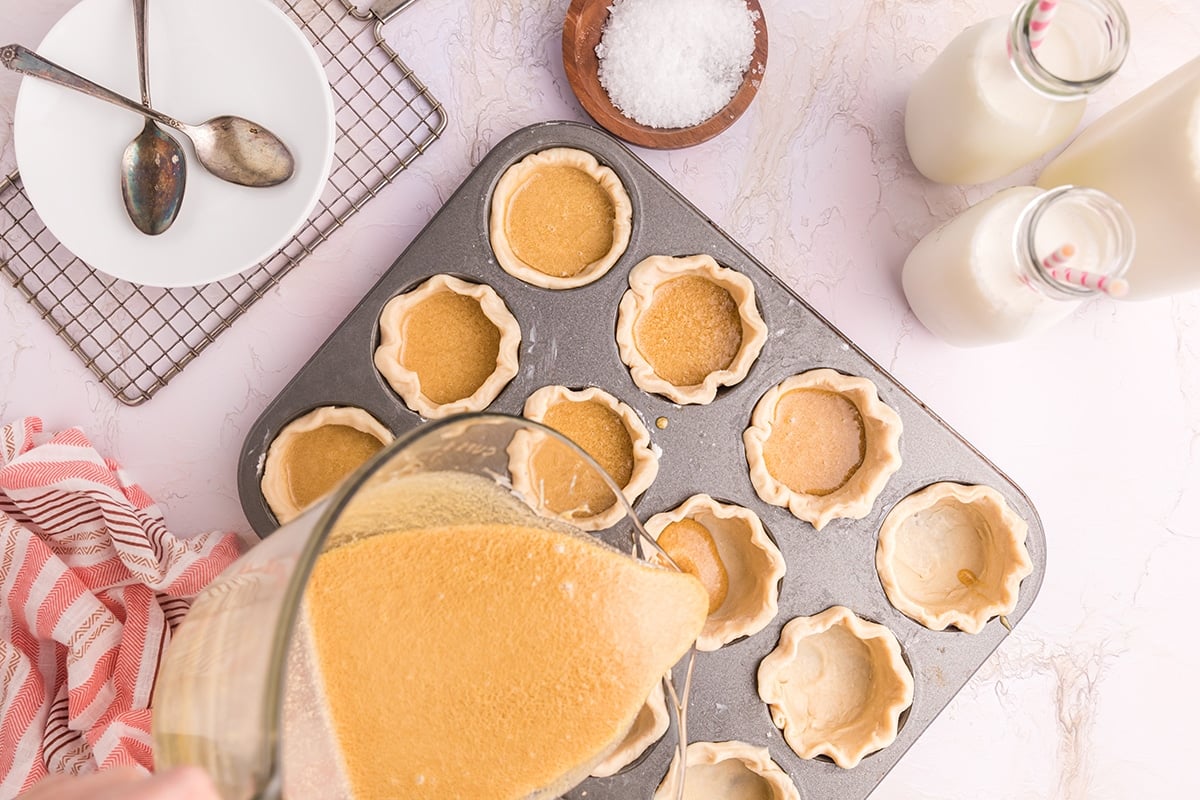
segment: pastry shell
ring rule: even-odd
[[[989,486],[936,483],[899,501],[886,518],[880,530],[876,556],[877,571],[889,600],[895,608],[931,630],[943,630],[952,625],[967,633],[978,633],[992,617],[1011,613],[1017,604],[1020,582],[1032,572],[1032,563],[1025,544],[1028,527],[997,491]]]
[[[756,306],[754,286],[749,278],[735,270],[719,266],[710,255],[697,255],[681,258],[653,255],[638,263],[629,273],[629,288],[623,296],[619,306],[616,337],[621,359],[629,368],[635,384],[645,392],[659,394],[679,404],[707,404],[714,401],[718,387],[735,385],[743,380],[758,357],[767,339],[767,328]],[[732,362],[725,368],[710,372],[700,384],[679,386],[661,378],[636,345],[636,329],[639,317],[651,307],[656,289],[668,281],[685,276],[702,277],[726,290],[736,304],[742,325],[742,343]]]
[[[914,683],[894,634],[885,626],[861,619],[845,607],[835,606],[814,616],[794,618],[783,627],[778,646],[761,661],[758,671],[758,691],[762,700],[769,705],[773,723],[782,730],[786,742],[798,756],[808,759],[825,754],[842,768],[854,768],[864,756],[892,743],[898,732],[900,714],[912,704]],[[844,689],[846,678],[859,677],[858,684]],[[801,654],[805,646],[820,648],[817,653]],[[850,692],[849,696],[839,698],[838,691]],[[830,640],[832,630],[843,632]]]
[[[630,506],[652,484],[658,473],[659,451],[652,445],[649,432],[632,408],[601,389],[592,387],[576,391],[560,385],[541,387],[527,398],[523,411],[525,418],[541,423],[550,409],[559,402],[595,402],[611,410],[621,421],[631,440],[633,461],[630,479],[619,489]],[[527,500],[534,508],[557,517],[584,531],[602,530],[616,524],[626,513],[619,501],[596,514],[580,514],[574,511],[562,515],[551,511],[538,489],[533,462],[538,449],[546,440],[529,431],[518,431],[508,447],[509,467],[513,489]]]
[[[608,777],[616,774],[639,758],[645,751],[661,739],[669,729],[670,721],[664,690],[660,682],[651,693],[642,708],[638,713],[630,730],[614,751],[592,770],[592,777]]]
[[[361,408],[349,406],[324,406],[316,409],[290,422],[281,429],[269,446],[263,466],[263,474],[260,485],[261,492],[268,506],[280,524],[285,524],[301,514],[305,509],[297,506],[293,499],[284,468],[291,442],[301,435],[326,426],[345,426],[377,438],[385,446],[393,441],[393,434],[369,413]]]
[[[632,206],[628,193],[614,171],[600,164],[593,155],[579,149],[560,147],[534,153],[509,167],[502,175],[493,193],[490,212],[489,237],[498,263],[505,272],[531,285],[549,289],[569,289],[589,284],[604,276],[626,251],[632,231]],[[573,275],[564,277],[547,274],[526,263],[516,254],[509,240],[505,225],[509,205],[523,185],[537,170],[548,166],[576,168],[592,177],[608,195],[613,205],[614,214],[611,246],[608,252]]]
[[[874,383],[865,378],[845,375],[823,367],[792,376],[766,392],[753,409],[750,427],[743,432],[743,441],[752,483],[761,499],[770,504],[787,507],[794,516],[809,522],[819,531],[833,518],[860,519],[870,513],[875,500],[890,478],[901,466],[899,440],[903,427],[900,416],[879,399]],[[764,459],[764,448],[773,431],[778,403],[786,394],[799,389],[822,390],[838,394],[854,405],[862,421],[865,439],[865,450],[862,462],[842,486],[824,496],[795,491],[771,474]]]
[[[771,758],[767,748],[754,746],[740,741],[694,742],[686,747],[687,786],[695,788],[693,781],[703,780],[700,768],[732,760],[739,761],[745,769],[761,777],[770,790],[770,800],[800,800],[800,793],[792,780]],[[671,763],[666,775],[653,795],[653,800],[675,800],[679,768],[678,753]],[[728,787],[705,787],[696,795],[714,800],[744,800],[738,793],[728,794]],[[756,800],[762,795],[755,792],[752,797]]]
[[[670,523],[691,519],[704,526],[712,537],[729,576],[729,590],[724,601],[707,619],[696,644],[699,651],[714,651],[738,638],[755,634],[762,630],[778,613],[779,580],[786,574],[786,563],[782,554],[767,535],[760,519],[752,510],[736,505],[720,503],[706,494],[696,494],[673,510],[654,515],[644,524],[647,531],[656,541]]]
[[[489,406],[517,373],[521,330],[519,324],[499,295],[489,285],[470,283],[446,274],[433,276],[411,291],[395,296],[385,305],[379,321],[380,341],[374,355],[375,366],[411,410],[426,418],[432,419],[481,410]],[[405,315],[423,301],[444,291],[475,298],[484,314],[497,327],[500,337],[495,369],[471,396],[438,405],[423,394],[418,374],[404,366],[401,359],[403,322]]]

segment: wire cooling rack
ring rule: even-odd
[[[333,91],[338,132],[332,171],[316,209],[295,237],[259,266],[226,280],[188,289],[158,289],[124,282],[94,271],[56,240],[33,209],[16,172],[0,181],[0,270],[119,401],[131,406],[146,402],[262,296],[386,186],[433,143],[445,128],[444,109],[383,38],[383,25],[416,0],[378,0],[368,11],[360,11],[347,0],[275,0],[304,31],[323,63]]]

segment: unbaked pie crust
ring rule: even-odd
[[[505,170],[493,193],[490,216],[490,240],[498,262],[504,271],[532,285],[550,289],[567,289],[589,284],[607,273],[627,249],[631,233],[632,204],[616,172],[602,165],[589,153],[571,148],[552,148],[528,156]]]
[[[706,404],[714,401],[718,387],[735,385],[744,379],[767,339],[767,328],[757,309],[753,283],[742,273],[718,265],[710,255],[697,255],[681,258],[653,255],[638,263],[629,273],[629,287],[619,305],[616,339],[622,361],[630,368],[632,379],[644,392],[660,394],[678,404]]]
[[[800,794],[792,779],[772,760],[767,747],[758,747],[739,741],[720,742],[694,742],[686,747],[686,777],[683,800],[800,800]],[[653,796],[653,800],[676,800],[679,760],[678,755],[673,759],[666,775]]]
[[[646,750],[661,739],[669,728],[670,720],[664,690],[660,682],[651,693],[643,707],[638,713],[630,730],[614,751],[592,770],[592,777],[608,777],[616,774],[640,757]]]
[[[720,503],[704,493],[690,497],[677,508],[651,517],[645,524],[646,531],[658,542],[672,524],[687,520],[702,526],[716,550],[724,580],[724,598],[709,615],[696,644],[698,651],[713,651],[739,638],[760,632],[778,613],[778,583],[787,571],[784,557],[767,535],[759,517],[751,510],[740,506]],[[667,551],[685,571],[690,571],[669,546]]]
[[[898,733],[900,714],[912,704],[914,682],[894,634],[885,626],[863,620],[845,607],[835,606],[814,616],[794,618],[783,627],[778,646],[761,661],[758,672],[758,693],[769,706],[773,723],[782,730],[786,742],[799,757],[810,759],[823,754],[845,769],[854,767],[866,755],[891,744]]]
[[[446,274],[437,274],[413,290],[389,299],[380,317],[380,343],[374,354],[375,366],[410,409],[428,419],[485,409],[517,373],[521,332],[519,324],[502,299],[489,285],[469,283]],[[423,362],[414,368],[409,366],[409,357]],[[407,328],[418,321],[422,327],[418,332]],[[441,303],[444,307],[427,307],[426,303]],[[422,389],[422,371],[429,386]],[[487,373],[495,349],[494,367]]]
[[[631,505],[651,484],[657,475],[659,453],[652,445],[648,431],[633,409],[601,389],[593,387],[576,391],[560,385],[550,385],[535,391],[526,401],[523,412],[526,418],[545,424],[571,438],[571,427],[581,427],[578,444],[607,470]],[[618,522],[624,514],[621,504],[615,501],[605,484],[589,471],[580,473],[584,465],[557,442],[526,431],[518,431],[509,446],[509,465],[513,488],[536,509],[551,513],[585,531],[602,530]],[[593,496],[584,498],[581,506],[567,507],[553,497],[557,484]],[[547,458],[545,474],[539,474],[538,461]],[[574,415],[573,419],[555,419],[561,415]]]
[[[260,486],[264,499],[280,524],[285,524],[334,489],[347,476],[393,440],[392,433],[362,408],[326,406],[318,408],[290,422],[281,429],[268,448]],[[315,478],[319,487],[305,489],[306,497],[297,497],[294,480],[301,477],[290,462],[297,456],[296,447],[302,445],[319,447],[320,453],[305,454],[309,470],[318,464],[329,469]],[[335,438],[335,428],[346,428],[377,440],[380,445],[371,452],[370,442],[358,436]],[[324,428],[327,438],[323,441],[313,441],[312,436]],[[330,447],[343,449],[341,453],[330,452]],[[310,483],[315,476],[308,475]]]
[[[900,467],[899,439],[903,427],[899,415],[878,398],[876,387],[869,379],[843,375],[831,369],[816,369],[790,377],[768,391],[755,406],[749,427],[742,435],[752,483],[763,501],[788,508],[792,514],[811,523],[818,531],[834,517],[860,519],[868,514],[887,481]],[[778,476],[772,471],[801,471],[802,475]],[[781,424],[779,413],[794,415]],[[817,419],[822,427],[811,424]]]
[[[936,483],[901,500],[886,517],[880,530],[876,558],[877,571],[890,603],[900,611],[931,630],[943,630],[952,625],[967,633],[979,633],[992,617],[1011,613],[1017,604],[1020,582],[1032,572],[1032,563],[1025,545],[1028,526],[1011,508],[1000,493],[988,486]]]

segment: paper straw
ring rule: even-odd
[[[1051,278],[1068,284],[1106,293],[1112,297],[1121,297],[1128,293],[1128,282],[1122,279],[1113,279],[1108,276],[1071,268],[1067,265],[1076,252],[1074,245],[1064,244],[1042,260],[1042,264]]]
[[[1043,260],[1043,266],[1048,270],[1052,270],[1064,266],[1074,255],[1076,251],[1074,245],[1068,243],[1058,248]]]
[[[1035,50],[1040,46],[1047,36],[1047,31],[1056,12],[1060,0],[1039,0],[1030,18],[1029,31],[1030,47]]]
[[[1122,279],[1111,279],[1106,275],[1098,275],[1094,273],[1067,268],[1063,270],[1050,270],[1051,277],[1066,283],[1106,293],[1110,296],[1118,298],[1127,294],[1129,289],[1128,282]]]

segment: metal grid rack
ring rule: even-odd
[[[319,203],[298,233],[280,250],[258,266],[226,280],[194,288],[162,289],[136,285],[97,273],[56,240],[33,209],[16,172],[0,181],[0,270],[120,402],[133,406],[146,402],[282,278],[385,187],[442,134],[446,122],[443,107],[383,39],[383,25],[415,0],[379,0],[369,11],[361,12],[348,0],[275,0],[304,31],[324,65],[334,96],[338,132],[332,169]]]

